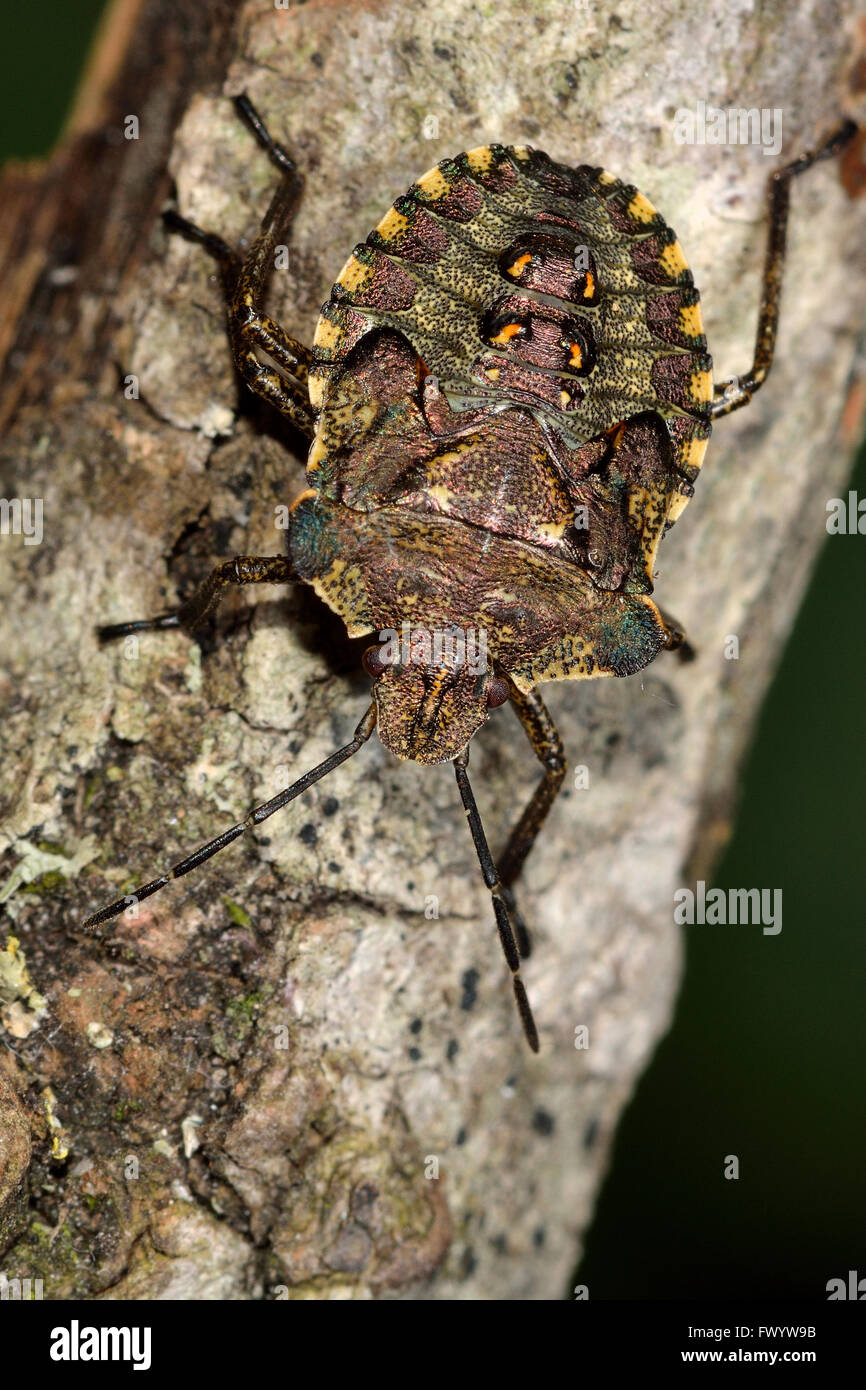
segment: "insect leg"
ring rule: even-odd
[[[177,232],[189,241],[202,245],[219,265],[224,284],[231,287],[237,279],[241,265],[241,256],[216,234],[205,231],[172,209],[166,209],[161,216],[166,227]]]
[[[566,770],[566,762],[561,739],[548,711],[537,693],[524,694],[509,681],[511,701],[537,756],[545,769],[544,775],[513,831],[499,860],[498,868],[507,904],[514,914],[518,943],[521,955],[525,957],[530,954],[529,936],[524,922],[517,909],[511,886],[519,874],[561,786]]]
[[[359,750],[372,734],[376,721],[376,705],[374,701],[359,724],[351,741],[269,801],[253,809],[247,817],[169,868],[163,875],[93,914],[82,925],[82,929],[90,930],[122,914],[131,904],[141,902],[207,860],[278,811],[332,771]]]
[[[291,337],[258,307],[271,269],[278,238],[287,234],[301,194],[301,179],[288,153],[272,139],[246,95],[235,98],[236,109],[284,175],[262,223],[261,232],[244,259],[219,236],[205,231],[170,209],[162,215],[167,226],[204,247],[218,263],[229,308],[229,330],[235,365],[249,388],[267,399],[307,437],[313,436],[312,413],[306,386],[311,353],[307,347]],[[254,348],[261,348],[271,360],[271,364],[260,362]]]
[[[302,192],[302,180],[291,157],[270,135],[249,99],[242,95],[235,99],[235,107],[284,176],[262,221],[260,232],[243,261],[230,294],[230,318],[232,342],[237,366],[251,390],[269,400],[309,436],[313,433],[312,412],[306,392],[302,401],[296,391],[287,399],[286,371],[301,384],[306,384],[310,359],[310,351],[290,336],[262,310],[262,301],[275,261],[276,248],[288,234]],[[263,349],[280,370],[259,360],[255,348]]]
[[[153,618],[101,626],[97,629],[100,640],[105,641],[148,630],[172,628],[194,629],[215,609],[229,586],[256,583],[286,583],[294,578],[290,560],[282,556],[237,556],[215,567],[196,591],[180,607]]]
[[[818,162],[836,155],[849,141],[858,129],[851,120],[844,120],[817,149],[806,153],[769,176],[767,190],[768,216],[768,236],[763,273],[762,297],[759,313],[753,364],[745,375],[715,387],[716,399],[710,407],[711,419],[723,416],[747,404],[768,375],[772,365],[777,332],[790,199],[790,186],[793,179]]]
[[[188,239],[202,245],[219,264],[225,293],[229,304],[229,334],[236,367],[250,389],[270,400],[305,436],[312,437],[312,417],[306,384],[310,354],[306,347],[288,336],[281,328],[263,314],[257,315],[247,307],[236,308],[235,298],[245,265],[238,254],[217,235],[204,231],[171,209],[162,214],[165,224]],[[260,362],[250,343],[261,346],[284,371],[292,373],[296,380]],[[244,313],[249,319],[242,322]]]
[[[503,889],[485,835],[467,773],[469,751],[467,747],[454,761],[457,782],[485,882],[491,894],[500,941],[512,978],[516,1004],[527,1041],[534,1052],[539,1050],[537,1030],[520,973],[520,959],[511,926]]]

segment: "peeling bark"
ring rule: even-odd
[[[720,379],[750,365],[762,248],[765,159],[755,148],[675,145],[672,112],[699,99],[722,106],[784,107],[784,155],[806,148],[855,99],[849,84],[866,37],[848,0],[816,0],[713,15],[685,5],[472,3],[245,5],[230,30],[234,7],[194,0],[133,5],[83,109],[96,126],[73,134],[45,170],[8,170],[0,203],[6,364],[1,495],[45,499],[42,545],[3,536],[2,878],[11,948],[0,1057],[0,1233],[8,1276],[43,1278],[46,1298],[558,1298],[590,1216],[617,1119],[670,1016],[682,964],[673,889],[707,870],[726,836],[742,751],[824,533],[824,500],[841,491],[862,426],[863,212],[843,191],[837,166],[819,166],[795,187],[779,359],[750,409],[718,424],[694,500],[662,548],[657,598],[683,622],[700,655],[689,668],[662,657],[642,678],[547,688],[572,763],[588,767],[590,790],[567,789],[528,865],[520,897],[537,942],[526,976],[543,1043],[534,1059],[522,1041],[451,770],[397,764],[376,741],[286,813],[152,901],[102,941],[76,930],[82,917],[212,835],[347,740],[365,706],[368,684],[340,625],[308,591],[261,591],[228,600],[201,647],[172,632],[100,651],[93,624],[164,610],[227,554],[279,551],[273,516],[304,484],[300,445],[237,387],[226,342],[218,284],[204,252],[164,233],[157,215],[174,182],[181,212],[233,240],[250,237],[275,178],[225,97],[246,88],[305,172],[307,185],[286,274],[274,276],[271,313],[307,342],[337,269],[394,198],[439,157],[491,140],[535,143],[561,162],[603,164],[641,187],[676,229],[702,292],[706,329]],[[528,746],[508,708],[496,712],[473,747],[473,783],[494,846],[538,778]],[[723,659],[726,635],[739,636],[740,660]],[[122,138],[126,115],[139,116],[139,140]],[[589,1027],[589,1049],[573,1045],[579,1024]]]

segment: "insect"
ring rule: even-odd
[[[745,375],[714,388],[696,288],[675,235],[643,194],[598,167],[568,168],[529,147],[490,145],[442,161],[410,187],[347,260],[321,313],[310,350],[264,314],[263,299],[277,246],[288,235],[302,182],[289,154],[274,141],[246,95],[235,108],[283,175],[255,239],[245,256],[175,213],[164,214],[170,227],[207,248],[221,268],[234,360],[244,381],[310,439],[306,488],[292,505],[286,555],[237,557],[218,565],[182,606],[154,618],[101,627],[103,641],[150,629],[197,628],[231,585],[304,581],[344,620],[349,636],[379,633],[362,660],[374,682],[371,703],[349,742],[249,815],[136,891],[145,900],[257,826],[355,754],[374,732],[397,758],[431,764],[451,760],[528,1042],[537,1052],[538,1035],[519,967],[531,944],[514,896],[515,882],[562,784],[566,765],[560,737],[536,689],[543,681],[629,675],[646,667],[662,649],[692,657],[684,632],[651,598],[656,547],[690,499],[714,419],[746,405],[770,371],[776,338],[791,181],[812,165],[839,152],[857,128],[844,120],[820,146],[771,175],[768,188],[769,232],[753,365]],[[469,745],[494,708],[511,700],[544,773],[497,861],[490,851],[468,775]],[[86,919],[93,929],[125,911],[125,897]]]

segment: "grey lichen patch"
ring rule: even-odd
[[[112,729],[118,738],[129,743],[138,743],[147,737],[152,721],[153,711],[147,699],[125,687],[119,686],[112,717]]]
[[[201,695],[202,685],[202,675],[201,648],[195,643],[190,643],[184,679],[189,692],[194,695]]]
[[[30,888],[35,891],[49,890],[63,879],[74,879],[84,867],[93,861],[98,855],[98,847],[92,834],[80,839],[71,853],[22,840],[14,842],[12,848],[19,856],[18,861],[0,888],[0,903],[4,903],[7,913],[14,918],[17,914],[16,905],[10,901],[21,888]]]
[[[251,724],[276,731],[289,731],[297,725],[307,704],[310,684],[323,678],[323,664],[320,656],[302,647],[296,635],[282,627],[257,625],[243,653],[244,714]]]
[[[6,945],[0,952],[0,1022],[11,1037],[19,1039],[25,1038],[36,1029],[48,1010],[47,1001],[35,986],[30,976],[20,942],[13,934],[6,937]]]
[[[101,1050],[110,1047],[114,1041],[114,1032],[98,1020],[93,1020],[86,1025],[86,1037],[93,1047]]]
[[[240,722],[236,716],[229,716],[221,725],[216,734],[205,733],[195,758],[189,764],[186,771],[186,784],[190,796],[200,803],[204,798],[222,813],[234,814],[238,808],[236,773],[238,769],[238,757]]]
[[[197,1114],[190,1114],[183,1118],[181,1128],[184,1154],[189,1160],[200,1147],[201,1143],[198,1132],[204,1122],[203,1117]]]
[[[261,1297],[261,1288],[255,1272],[255,1258],[247,1241],[217,1217],[185,1201],[174,1201],[159,1212],[148,1228],[148,1239],[139,1257],[105,1293],[103,1297],[124,1302],[154,1298],[183,1301],[214,1301]]]

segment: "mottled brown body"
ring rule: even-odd
[[[344,266],[316,330],[309,376],[310,401],[319,414],[308,463],[309,490],[295,506],[289,547],[293,568],[342,616],[353,635],[410,625],[482,627],[492,667],[526,693],[543,680],[629,674],[644,667],[667,642],[667,627],[649,596],[656,545],[689,498],[709,432],[711,377],[696,292],[674,235],[643,196],[599,169],[559,167],[537,151],[494,145],[441,162],[397,202]],[[441,665],[426,674],[405,670],[384,672],[376,689],[380,738],[399,756],[429,763],[454,758],[487,716],[484,688]]]
[[[624,675],[647,664],[664,644],[666,627],[648,595],[650,566],[665,507],[628,511],[629,489],[623,478],[633,470],[632,493],[642,485],[647,497],[669,496],[675,486],[651,452],[643,462],[639,448],[629,451],[630,438],[657,440],[650,416],[602,443],[566,454],[562,470],[551,458],[537,423],[522,412],[515,417],[502,414],[441,444],[420,421],[406,448],[416,447],[416,462],[390,465],[384,449],[366,466],[367,433],[357,451],[365,463],[339,473],[326,494],[310,491],[295,506],[290,537],[292,566],[341,614],[353,636],[410,625],[438,631],[451,626],[485,633],[489,663],[527,693],[541,680],[569,676]],[[415,711],[421,675],[412,665],[384,671],[377,689],[380,736],[397,755],[433,763],[456,755],[488,715],[484,693],[458,671],[449,673],[454,691],[436,670],[429,677],[445,687],[430,723]],[[368,356],[364,393],[388,419],[389,399],[396,401],[401,429],[419,410],[398,367],[401,357],[411,378],[415,371],[401,340],[379,339]],[[589,530],[574,530],[574,511],[584,500],[590,519]],[[598,574],[584,567],[583,547],[597,548]],[[602,490],[620,493],[606,508]],[[400,709],[399,689],[404,688],[409,709]],[[587,465],[597,468],[590,483]]]

